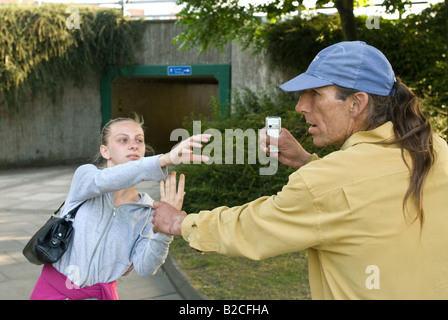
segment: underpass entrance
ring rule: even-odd
[[[156,154],[169,151],[176,142],[170,140],[170,134],[174,129],[182,128],[184,117],[193,114],[201,114],[208,118],[212,115],[209,105],[213,97],[222,105],[220,112],[221,116],[229,114],[230,88],[230,65],[194,65],[192,66],[135,66],[117,69],[112,69],[102,77],[101,86],[102,110],[102,119],[103,125],[112,118],[132,116],[132,112],[136,112],[144,117],[146,132],[146,142],[155,149]]]

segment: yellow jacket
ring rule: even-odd
[[[223,207],[188,215],[182,225],[182,236],[195,249],[207,252],[217,252],[225,255],[245,257],[256,260],[291,252],[299,251],[308,248],[310,286],[313,299],[448,299],[448,145],[441,137],[434,136],[434,147],[436,151],[436,161],[425,182],[423,198],[424,212],[424,224],[420,234],[420,220],[413,222],[416,215],[416,208],[412,197],[407,203],[407,212],[403,213],[403,198],[409,186],[410,173],[403,160],[399,146],[376,144],[371,143],[394,139],[393,124],[389,122],[373,130],[355,133],[345,143],[340,150],[318,160],[316,156],[309,163],[290,175],[289,181],[277,195],[262,197],[244,205],[231,208]]]

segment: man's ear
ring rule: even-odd
[[[356,118],[362,115],[367,115],[368,109],[368,107],[369,97],[367,93],[362,91],[354,94],[353,96],[351,108],[351,114],[353,118]]]
[[[101,145],[100,148],[100,152],[103,158],[107,160],[111,159],[109,154],[106,146],[105,145]]]

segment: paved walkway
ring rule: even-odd
[[[30,264],[22,254],[22,250],[32,235],[38,230],[65,199],[69,189],[75,166],[62,166],[58,167],[23,169],[0,171],[0,300],[28,300],[43,267]],[[121,300],[182,300],[182,296],[178,292],[166,272],[167,268],[163,267],[154,276],[142,278],[134,272],[127,276],[120,278],[117,282],[119,295]],[[137,190],[146,192],[155,199],[159,199],[159,182],[142,182],[137,186]]]

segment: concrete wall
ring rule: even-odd
[[[63,164],[85,162],[94,156],[97,150],[97,141],[98,133],[101,128],[100,89],[98,75],[92,74],[87,76],[85,86],[80,89],[74,88],[71,84],[67,83],[63,94],[54,105],[49,97],[41,94],[32,101],[28,101],[24,106],[19,117],[7,118],[3,117],[0,121],[0,167],[17,167],[31,165]]]
[[[243,88],[248,88],[256,92],[259,90],[273,90],[277,89],[279,85],[292,77],[285,74],[285,73],[274,66],[271,66],[265,54],[261,53],[256,55],[253,50],[249,49],[245,51],[242,51],[241,46],[235,43],[232,46],[231,64],[232,80],[232,88],[237,90]]]
[[[102,118],[101,111],[101,100],[100,75],[94,72],[86,76],[85,85],[79,89],[74,87],[69,83],[65,82],[63,95],[56,105],[52,105],[51,100],[43,94],[24,105],[22,114],[17,118],[9,118],[3,117],[0,121],[0,167],[9,167],[31,165],[40,165],[87,162],[97,153],[99,147],[98,138],[101,127]],[[284,79],[281,74],[267,65],[265,59],[262,55],[254,56],[249,52],[242,52],[237,44],[228,44],[223,51],[211,49],[200,55],[197,50],[179,51],[177,46],[173,45],[172,40],[183,29],[170,22],[148,23],[143,38],[143,47],[141,51],[135,53],[135,64],[144,65],[196,64],[200,65],[215,64],[231,64],[231,88],[249,87],[253,90],[278,86]],[[216,84],[214,88],[188,88],[195,94],[199,91],[210,90],[216,93]],[[179,117],[174,108],[166,117]],[[113,116],[117,115],[116,111]]]
[[[137,64],[150,65],[187,64],[231,64],[231,53],[232,44],[228,44],[222,52],[215,49],[210,49],[200,55],[198,50],[179,51],[179,46],[173,44],[173,38],[180,34],[184,28],[171,21],[165,21],[163,22],[152,22],[148,24],[142,40],[143,44],[142,52],[136,53],[135,59]]]

